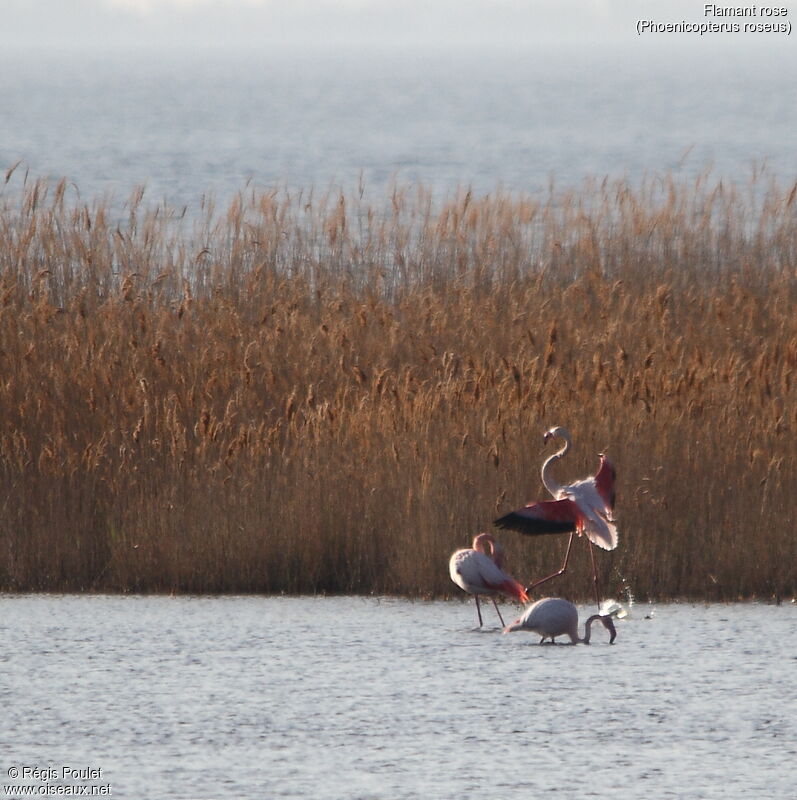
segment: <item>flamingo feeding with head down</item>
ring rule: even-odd
[[[471,549],[460,549],[453,553],[449,562],[449,570],[452,581],[475,598],[480,628],[483,624],[478,597],[485,594],[491,598],[502,625],[505,624],[494,597],[499,594],[515,598],[524,603],[529,599],[522,585],[501,568],[503,552],[493,536],[487,533],[480,533],[474,538]],[[489,545],[490,555],[485,551]]]
[[[548,638],[554,644],[556,636],[568,635],[572,644],[582,643],[590,644],[591,624],[599,619],[610,633],[610,645],[615,641],[616,631],[611,615],[594,614],[586,621],[584,636],[578,637],[578,612],[576,606],[563,598],[543,598],[529,606],[521,617],[503,629],[503,633],[526,630],[537,633],[541,636],[540,645]]]
[[[592,545],[596,545],[606,550],[613,550],[618,544],[618,535],[613,516],[615,497],[614,485],[616,476],[615,470],[604,454],[599,454],[600,466],[596,475],[568,485],[559,485],[550,474],[552,465],[567,454],[571,446],[570,434],[565,428],[557,426],[544,433],[544,442],[555,437],[564,439],[564,446],[545,461],[541,471],[542,482],[555,499],[527,505],[496,520],[494,524],[499,528],[515,530],[525,534],[533,535],[570,532],[563,565],[559,570],[527,587],[528,591],[552,578],[562,575],[566,570],[574,534],[585,535],[589,543],[596,600],[600,606],[597,572]]]

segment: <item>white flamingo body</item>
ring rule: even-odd
[[[522,602],[528,602],[528,597],[522,585],[501,568],[502,558],[502,551],[490,534],[482,533],[474,538],[472,548],[459,550],[453,553],[449,561],[449,573],[452,581],[475,598],[480,625],[482,624],[479,600],[480,595],[491,597],[502,624],[504,623],[495,601],[496,595],[503,595],[514,598]],[[486,551],[487,545],[491,550],[491,556]]]
[[[525,630],[538,633],[542,637],[540,644],[550,637],[551,642],[555,642],[555,637],[566,635],[570,638],[571,644],[581,643],[590,644],[591,628],[593,622],[599,619],[611,634],[610,643],[614,642],[616,631],[611,616],[593,615],[586,621],[584,636],[580,637],[578,633],[578,612],[575,605],[563,598],[543,598],[528,606],[522,616],[504,628],[503,633]]]
[[[452,555],[449,566],[450,575],[453,582],[471,595],[494,595],[509,592],[502,592],[502,586],[512,579],[503,570],[499,568],[491,558],[484,553],[474,550],[465,549],[458,551]]]

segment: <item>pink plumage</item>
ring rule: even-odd
[[[589,542],[605,550],[614,550],[617,546],[619,537],[613,514],[615,499],[616,470],[604,454],[599,454],[600,465],[596,475],[567,485],[562,485],[556,482],[550,472],[552,465],[567,453],[571,445],[570,435],[566,429],[557,426],[546,432],[544,438],[545,442],[554,437],[561,437],[565,443],[562,449],[552,455],[544,462],[541,472],[542,482],[555,499],[531,504],[506,514],[493,522],[499,528],[515,530],[528,535],[567,533],[572,534],[561,570],[529,586],[527,591],[545,581],[564,573],[567,566],[573,534],[585,535]],[[593,559],[593,575],[598,602],[597,573]]]
[[[495,601],[496,594],[514,598],[523,603],[528,602],[528,595],[521,584],[500,567],[502,552],[494,537],[486,533],[481,533],[474,538],[471,548],[458,550],[452,554],[449,563],[449,571],[452,581],[475,598],[480,626],[482,621],[479,603],[479,595],[489,596],[492,600],[502,624],[504,623]],[[490,555],[485,551],[489,545]]]
[[[559,485],[547,474],[550,464],[564,455],[569,447],[569,436],[564,449],[546,460],[542,470],[543,482],[556,499],[527,505],[498,519],[493,523],[499,528],[515,530],[530,535],[576,532],[586,535],[593,543],[606,550],[615,549],[618,543],[618,532],[613,518],[615,470],[605,455],[601,454],[600,468],[595,476],[581,480],[569,485]],[[554,431],[563,431],[557,427]]]

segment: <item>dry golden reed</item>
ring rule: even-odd
[[[207,202],[193,223],[162,207],[147,207],[138,191],[121,212],[102,202],[85,205],[70,185],[27,181],[23,190],[0,195],[0,589],[11,591],[347,592],[437,596],[455,591],[447,576],[447,557],[499,514],[546,495],[539,479],[543,430],[557,423],[572,429],[575,450],[556,470],[563,481],[594,472],[598,451],[606,451],[618,469],[619,548],[598,554],[606,594],[630,590],[639,598],[725,599],[791,596],[795,593],[797,494],[797,207],[794,188],[763,187],[760,175],[742,189],[703,177],[689,185],[658,177],[637,187],[605,181],[539,200],[498,192],[479,198],[466,191],[438,201],[419,187],[398,187],[376,205],[358,195],[248,191],[219,214]],[[558,567],[566,539],[503,533],[511,572],[525,582]],[[544,589],[581,600],[591,596],[588,548],[577,542],[569,574]]]

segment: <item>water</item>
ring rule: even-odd
[[[786,184],[797,178],[797,104],[788,101],[797,82],[797,53],[788,41],[753,47],[751,38],[725,48],[699,44],[666,46],[665,39],[606,46],[565,45],[519,49],[348,49],[180,53],[176,51],[144,50],[108,54],[11,51],[0,54],[0,169],[19,161],[33,176],[69,177],[85,200],[108,194],[124,200],[135,186],[146,183],[148,200],[195,208],[203,194],[212,193],[222,206],[245,185],[356,189],[360,181],[381,201],[392,182],[422,182],[441,196],[462,185],[484,194],[499,186],[533,194],[547,191],[551,178],[560,186],[577,186],[588,176],[628,177],[634,183],[646,175],[667,172],[690,179],[709,168],[715,176],[747,183],[754,165],[765,165]]]
[[[476,632],[473,604],[353,598],[3,596],[0,601],[2,731],[0,737],[2,781],[8,786],[11,767],[100,769],[101,777],[76,781],[78,785],[108,786],[115,798],[390,798],[530,798],[552,790],[562,799],[595,797],[792,798],[797,781],[795,605],[634,606],[629,617],[618,622],[618,642],[611,647],[599,626],[592,646],[538,645],[533,634],[499,635],[492,608],[487,609],[485,632]],[[31,778],[15,782],[41,786],[49,781]],[[515,609],[504,605],[507,622]]]

